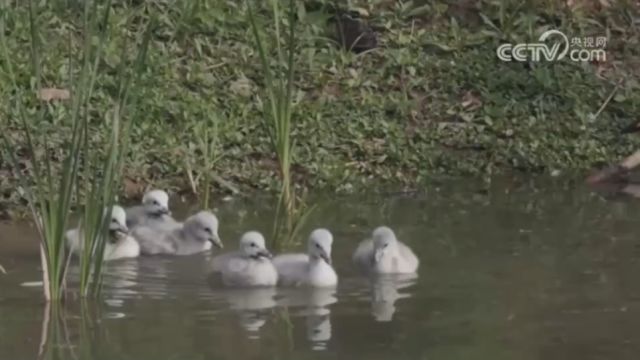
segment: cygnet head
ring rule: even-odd
[[[310,235],[308,242],[308,253],[311,258],[316,259],[320,259],[324,260],[327,264],[331,264],[331,254],[333,238],[332,234],[326,229],[315,229]]]
[[[184,226],[184,230],[195,240],[203,242],[210,241],[215,246],[219,248],[223,248],[222,242],[218,234],[218,220],[216,216],[210,212],[206,211],[202,211],[186,219]]]
[[[264,236],[258,232],[254,231],[251,231],[246,233],[241,237],[240,242],[240,251],[248,257],[256,260],[264,258],[270,259],[273,255],[266,249]]]
[[[395,255],[398,252],[397,239],[393,231],[389,228],[385,226],[382,226],[375,229],[373,233],[374,253],[374,258],[377,263],[387,254],[391,254]]]
[[[151,190],[144,195],[142,202],[145,212],[149,215],[158,217],[164,215],[170,215],[169,204],[169,196],[165,191],[161,190]]]
[[[126,224],[126,214],[125,210],[121,207],[117,205],[113,205],[111,213],[111,217],[109,221],[109,232],[113,235],[119,237],[128,234],[129,230]]]

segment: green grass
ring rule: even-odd
[[[437,177],[485,177],[517,171],[532,174],[562,173],[583,175],[591,167],[620,160],[638,146],[637,138],[618,136],[618,129],[637,119],[640,105],[639,78],[639,48],[638,9],[631,1],[613,2],[610,8],[568,8],[563,1],[393,1],[352,1],[351,6],[369,14],[367,20],[378,32],[380,48],[360,55],[339,49],[332,39],[329,5],[319,1],[297,2],[297,48],[293,97],[295,116],[290,128],[292,145],[290,176],[295,187],[343,193],[391,187],[395,189],[418,188]],[[139,90],[139,111],[130,132],[133,140],[125,156],[124,175],[134,188],[150,186],[179,190],[191,188],[185,169],[185,156],[198,141],[190,130],[213,112],[219,117],[214,168],[214,188],[224,191],[280,190],[280,161],[273,154],[272,139],[264,125],[265,111],[258,97],[266,87],[262,62],[257,52],[244,1],[205,0],[174,5],[148,0],[145,6],[158,12],[159,26],[152,36],[145,87]],[[544,28],[558,28],[571,36],[609,35],[608,53],[612,60],[604,64],[576,64],[568,61],[536,64],[504,63],[497,61],[495,50],[502,43],[537,39]],[[99,86],[94,95],[96,107],[101,107],[114,97],[121,36],[111,29],[103,64],[112,71],[101,72],[95,79]],[[66,37],[50,37],[44,78],[52,79],[65,69]],[[16,73],[22,82],[28,82],[30,60],[22,37],[12,37],[7,45],[16,62]],[[275,49],[271,2],[256,3],[255,15],[264,33],[265,48]],[[1,200],[5,211],[11,212],[20,201],[14,191],[15,176],[0,176]],[[20,137],[19,119],[6,116],[11,92],[3,85],[0,89],[0,118],[9,119],[7,135]],[[60,27],[74,25],[74,14],[53,9],[41,14],[42,20]],[[133,13],[127,2],[117,2],[109,21],[113,25],[126,23]],[[45,127],[54,145],[69,134],[65,128]],[[7,161],[2,162],[0,174],[7,174]],[[6,73],[1,72],[0,83],[7,83]]]
[[[210,113],[208,118],[193,124],[193,136],[194,142],[190,143],[184,160],[185,164],[185,171],[192,191],[200,200],[200,205],[202,209],[209,209],[212,207],[211,196],[213,189],[213,183],[214,179],[218,179],[215,174],[215,166],[222,156],[220,153],[218,139],[218,128],[220,125],[220,120],[215,113]],[[230,190],[235,193],[235,188],[231,187]]]

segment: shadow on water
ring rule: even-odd
[[[208,276],[210,254],[185,257],[146,257],[106,265],[104,299],[85,310],[71,298],[64,310],[44,317],[40,289],[20,287],[20,283],[39,279],[37,249],[28,246],[29,228],[0,225],[0,261],[8,272],[0,278],[0,353],[9,358],[47,358],[136,359],[221,358],[292,359],[316,357],[385,359],[454,358],[530,359],[551,358],[576,359],[636,359],[640,344],[635,334],[640,324],[640,285],[636,275],[640,270],[637,216],[640,202],[565,185],[511,182],[484,191],[462,186],[445,186],[410,195],[335,198],[316,196],[317,209],[309,218],[302,235],[321,225],[334,232],[334,263],[341,280],[336,291],[293,289],[223,289]],[[358,274],[350,259],[355,246],[379,224],[392,225],[400,239],[411,245],[422,260],[418,278],[371,278]],[[251,228],[269,234],[273,209],[264,199],[239,199],[219,205],[221,236],[231,250],[241,233]],[[304,244],[294,250],[304,251]]]

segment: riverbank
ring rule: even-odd
[[[416,2],[377,1],[375,5],[355,0],[351,15],[377,35],[377,47],[359,54],[342,49],[330,38],[335,36],[334,9],[319,2],[307,2],[299,7],[296,106],[294,116],[294,181],[301,187],[349,192],[384,183],[393,188],[415,188],[435,177],[468,176],[479,178],[512,171],[540,174],[579,173],[601,164],[614,162],[633,151],[639,143],[633,136],[620,136],[619,129],[638,120],[640,101],[640,11],[637,2],[539,1],[522,4],[518,1],[504,1],[502,8],[489,1],[446,2],[442,1]],[[213,135],[215,185],[221,192],[277,189],[277,163],[261,121],[261,69],[247,21],[245,6],[235,1],[208,0],[171,7],[158,0],[131,7],[128,2],[115,1],[110,21],[113,31],[105,48],[106,57],[94,97],[97,122],[113,98],[116,63],[123,26],[130,18],[156,12],[160,23],[154,32],[147,67],[139,92],[139,107],[131,130],[132,141],[125,166],[124,197],[135,197],[147,186],[166,188],[173,192],[190,191],[189,173],[197,177],[202,129],[207,127]],[[535,42],[543,31],[554,28],[571,38],[607,36],[606,61],[503,62],[496,57],[496,48],[503,43]],[[44,74],[47,87],[65,88],[68,37],[59,35],[66,29],[74,29],[78,13],[52,8],[42,13],[39,20],[53,28],[43,41],[47,46]],[[11,22],[10,47],[25,88],[29,88],[28,22]],[[21,203],[6,158],[0,163],[0,208],[11,209]],[[11,86],[0,86],[0,115],[3,129],[13,138],[20,139],[20,125],[11,114]],[[50,123],[33,125],[55,145],[65,140],[65,120],[52,115]],[[5,73],[0,73],[0,83],[8,84]],[[52,152],[53,160],[61,149]]]

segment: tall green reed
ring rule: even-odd
[[[105,241],[108,237],[108,228],[113,204],[123,171],[124,159],[129,142],[129,137],[132,121],[123,121],[126,107],[134,105],[136,100],[131,98],[132,80],[140,76],[143,71],[151,34],[149,26],[142,36],[141,42],[137,56],[131,65],[126,59],[126,53],[129,49],[126,40],[122,45],[117,78],[118,82],[117,96],[108,122],[110,126],[105,130],[108,134],[100,147],[104,150],[104,155],[91,149],[90,130],[88,126],[90,120],[87,116],[83,123],[85,131],[84,135],[83,154],[89,165],[84,167],[84,179],[94,178],[85,188],[85,205],[81,222],[84,227],[85,244],[80,259],[80,290],[82,296],[97,295],[100,291],[102,283],[102,269],[105,245]],[[102,46],[96,50],[93,76],[97,75],[98,70],[97,66],[102,50]],[[111,6],[111,1],[107,1],[104,13],[103,24],[107,23]],[[90,108],[88,101],[84,108]],[[82,186],[76,189],[83,191]],[[105,44],[104,38],[100,43]],[[90,167],[94,167],[92,174]],[[82,195],[79,191],[78,198]]]
[[[17,156],[18,148],[6,134],[2,133],[3,143],[20,179],[20,191],[27,200],[41,240],[40,252],[43,271],[44,296],[48,300],[59,299],[63,295],[67,265],[64,244],[64,234],[68,221],[68,216],[78,171],[80,139],[80,125],[75,121],[77,114],[73,118],[73,125],[70,139],[67,145],[69,150],[66,154],[61,171],[62,176],[57,182],[54,178],[48,153],[49,147],[45,139],[45,156],[38,156],[33,132],[31,128],[33,122],[39,123],[43,121],[46,109],[41,105],[32,118],[28,114],[22,99],[27,98],[26,91],[18,84],[9,53],[6,35],[6,26],[10,11],[9,4],[3,1],[0,17],[0,43],[4,57],[5,70],[15,90],[16,98],[13,110],[20,120],[24,131],[24,136],[31,168],[25,176],[20,169],[20,162]],[[28,7],[31,41],[32,74],[35,79],[37,92],[42,90],[40,54],[35,4],[28,0]],[[74,96],[74,109],[78,103]]]
[[[297,21],[295,0],[289,0],[286,10],[286,17],[280,7],[280,0],[273,0],[269,1],[273,18],[275,50],[271,51],[267,47],[261,35],[267,31],[259,25],[251,0],[246,2],[248,7],[248,16],[264,75],[264,84],[267,100],[262,102],[264,114],[263,121],[279,164],[281,188],[274,226],[273,236],[276,248],[279,244],[278,239],[289,241],[296,237],[308,213],[305,209],[303,202],[297,203],[291,170],[295,142],[292,138],[292,129],[296,44],[296,27]]]
[[[30,34],[31,75],[35,83],[28,90],[19,81],[10,57],[6,31],[8,14],[17,16],[19,11],[6,3],[0,4],[0,48],[4,55],[5,70],[12,84],[16,95],[12,110],[20,121],[25,144],[18,144],[6,134],[1,134],[4,147],[17,173],[20,184],[19,190],[26,199],[40,236],[40,250],[43,273],[44,297],[50,301],[64,298],[70,254],[65,248],[65,232],[69,224],[69,215],[74,205],[83,204],[83,209],[80,220],[80,232],[84,239],[80,260],[80,296],[97,295],[100,289],[102,260],[108,232],[108,221],[122,169],[122,161],[128,138],[129,124],[122,124],[123,109],[129,100],[128,91],[133,74],[125,60],[127,46],[123,44],[117,97],[113,103],[112,115],[104,126],[96,126],[92,121],[93,95],[107,37],[111,1],[107,0],[99,7],[98,1],[84,1],[82,12],[82,38],[79,54],[74,54],[71,32],[69,36],[68,71],[71,103],[60,103],[60,107],[44,105],[29,107],[30,93],[42,93],[43,48],[41,41],[43,30],[40,18],[41,6],[48,5],[29,0],[27,4]],[[62,144],[63,154],[62,168],[56,169],[49,153],[55,145],[49,138],[50,134],[34,131],[50,115],[51,107],[62,110],[71,132]],[[141,71],[149,41],[149,30],[140,48],[134,69]],[[17,155],[20,149],[26,149],[26,158],[30,168],[23,174],[21,167],[23,158]],[[108,133],[104,141],[94,140],[96,133],[101,131]],[[76,57],[81,65],[76,70]]]

